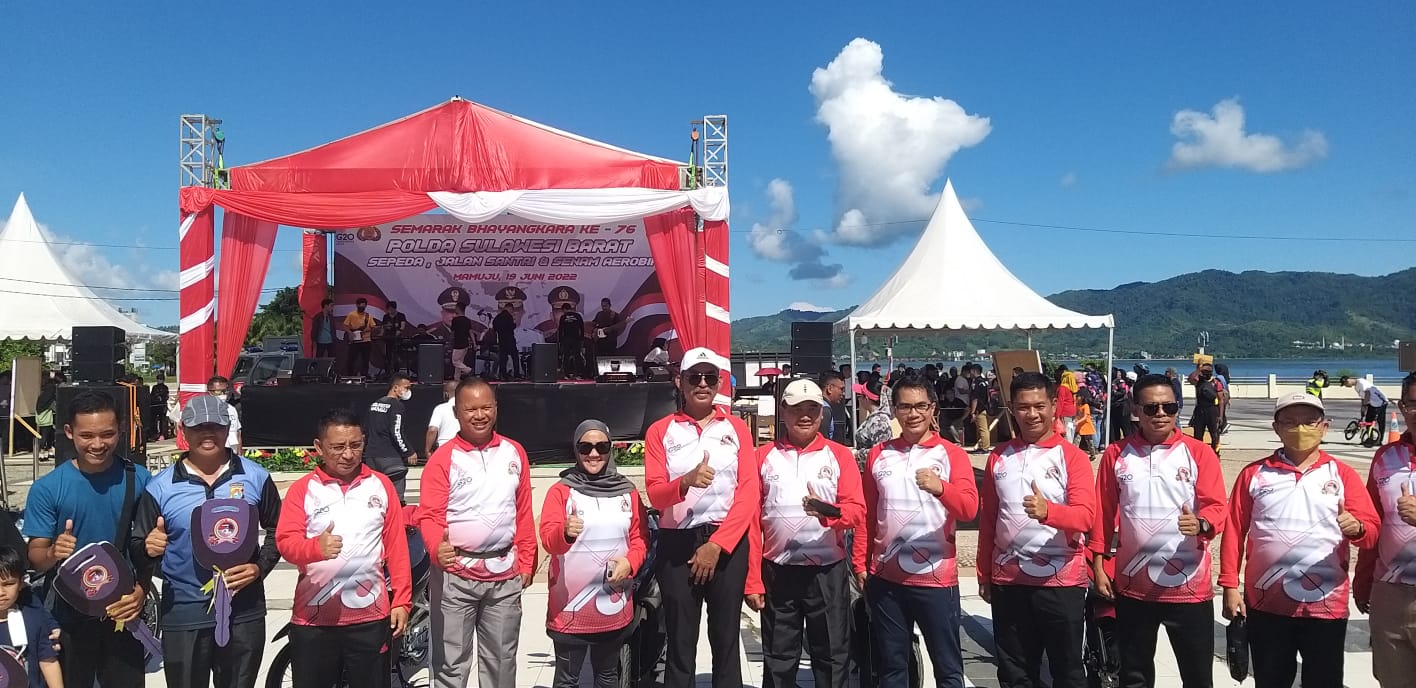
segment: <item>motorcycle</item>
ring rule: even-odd
[[[391,644],[390,650],[393,654],[391,685],[397,688],[424,688],[431,683],[427,678],[415,679],[418,673],[429,668],[431,632],[428,584],[431,571],[431,559],[419,531],[413,527],[407,527],[406,532],[412,569],[412,594],[413,604],[406,630],[402,636]],[[275,636],[274,641],[287,640],[274,655],[266,680],[266,688],[282,688],[293,684],[291,668],[292,647],[287,639],[292,625],[287,623]]]

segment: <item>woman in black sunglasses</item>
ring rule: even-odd
[[[629,479],[617,472],[608,427],[601,420],[582,421],[571,438],[576,464],[561,473],[561,480],[548,490],[542,510],[539,529],[542,544],[550,555],[547,630],[555,648],[554,688],[575,687],[588,654],[597,688],[619,686],[619,652],[632,628],[634,609],[631,594],[632,577],[645,559],[647,542],[639,493]]]

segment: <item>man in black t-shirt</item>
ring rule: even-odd
[[[570,378],[580,377],[585,372],[584,357],[584,347],[585,323],[583,318],[570,303],[563,303],[557,329],[557,338],[559,345],[560,363],[563,374]]]
[[[521,368],[515,333],[517,326],[517,321],[513,313],[514,306],[508,302],[501,302],[499,312],[495,317],[492,324],[495,333],[497,345],[497,368],[501,379],[508,380],[514,368],[516,378],[521,377]]]
[[[404,402],[411,398],[412,383],[409,377],[403,374],[393,374],[388,395],[372,402],[364,418],[365,446],[363,456],[364,463],[374,470],[383,473],[393,482],[401,503],[404,499],[408,466],[416,463],[417,455],[404,439],[403,432]]]
[[[155,439],[165,439],[171,436],[175,436],[172,431],[167,407],[170,393],[169,389],[165,384],[165,377],[164,373],[158,373],[149,393],[149,411],[154,419],[154,429]]]
[[[403,337],[407,322],[406,316],[398,311],[396,301],[389,300],[386,305],[385,316],[380,322],[379,327],[384,346],[385,362],[384,369],[390,375],[400,369],[398,352],[400,341]]]
[[[450,334],[449,346],[451,350],[451,361],[454,371],[454,379],[460,379],[473,371],[466,363],[468,352],[473,343],[473,333],[472,320],[465,315],[465,307],[459,304],[454,307],[458,315],[454,316],[449,324]]]
[[[594,342],[597,356],[613,356],[617,347],[618,336],[624,328],[626,322],[623,316],[612,309],[611,299],[607,298],[601,298],[601,308],[595,315],[593,322],[595,327]]]

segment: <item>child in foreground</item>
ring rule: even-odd
[[[0,646],[18,658],[28,671],[28,685],[32,688],[62,688],[63,680],[57,653],[50,638],[57,629],[57,622],[42,606],[32,603],[29,591],[23,583],[27,564],[19,551],[8,547],[0,547]]]

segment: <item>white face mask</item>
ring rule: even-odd
[[[406,401],[411,399],[411,389],[405,389],[400,392],[399,399]]]
[[[215,397],[223,401],[228,401],[228,394],[223,392],[223,393],[214,394]]]

